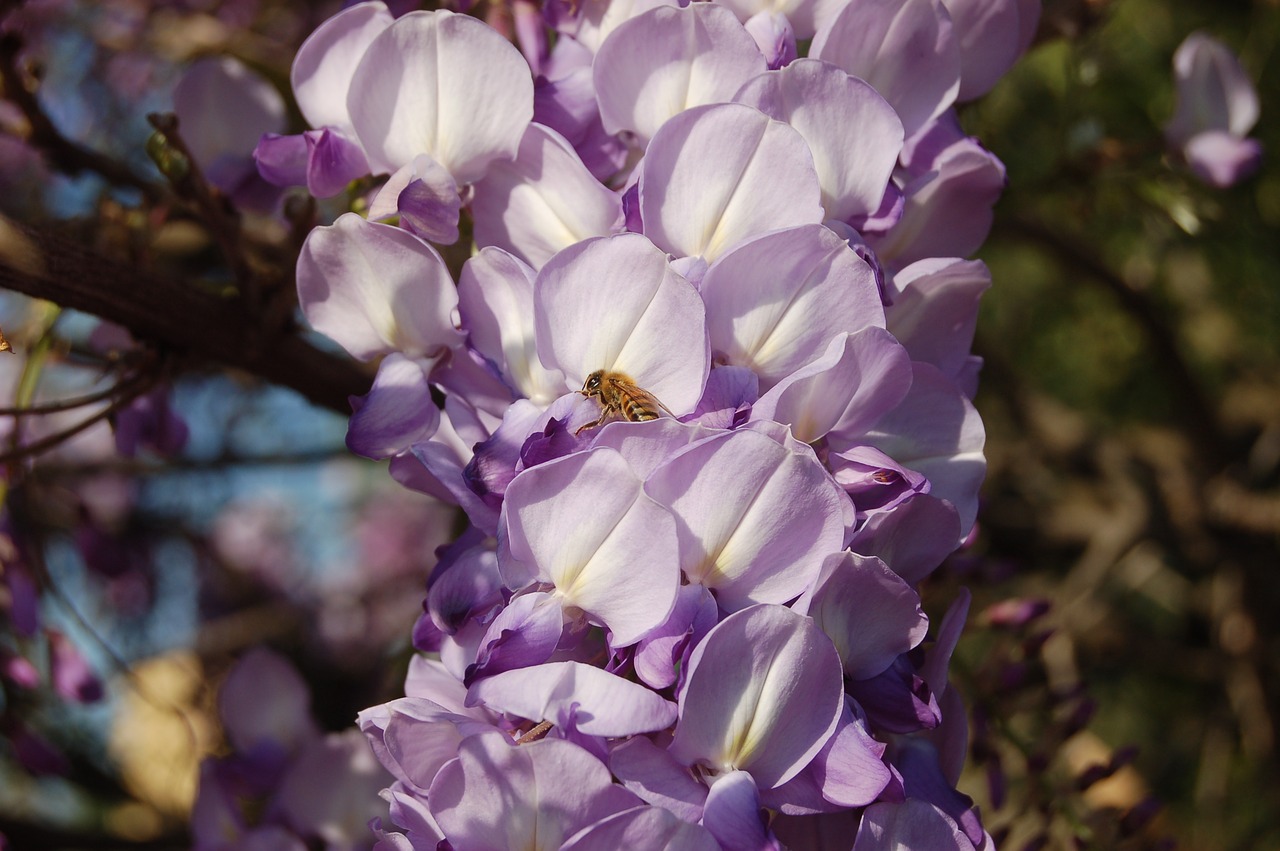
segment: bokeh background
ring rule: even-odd
[[[1007,164],[1009,182],[982,257],[993,269],[975,344],[985,363],[977,404],[986,424],[990,466],[978,536],[923,588],[927,611],[938,618],[963,585],[974,593],[969,628],[952,665],[974,710],[971,767],[960,787],[977,799],[1002,848],[1176,848],[1209,851],[1280,848],[1280,243],[1279,3],[1048,0],[1035,47],[990,95],[961,109],[962,124]],[[118,456],[106,417],[44,455],[6,489],[8,520],[37,545],[45,623],[76,646],[103,683],[103,699],[81,703],[45,691],[0,687],[7,724],[0,742],[0,829],[17,848],[180,848],[200,758],[227,751],[218,729],[215,689],[236,656],[265,644],[289,657],[306,678],[319,724],[339,731],[362,709],[397,694],[433,548],[452,537],[457,519],[438,503],[395,486],[382,467],[346,456],[343,416],[241,373],[185,361],[167,365],[172,406],[191,429],[185,449],[171,458]],[[153,179],[145,113],[168,110],[179,71],[199,55],[231,53],[287,90],[288,63],[297,44],[335,5],[265,1],[80,2],[0,3],[34,21],[23,46],[38,62],[41,104],[61,133]],[[53,228],[70,238],[214,291],[229,281],[215,235],[195,215],[140,216],[140,191],[75,169],[75,156],[36,152],[21,111],[0,101],[0,210],[8,219]],[[1226,191],[1201,185],[1165,152],[1161,129],[1173,112],[1172,52],[1191,31],[1203,30],[1235,48],[1260,92],[1265,163],[1255,176]],[[0,359],[0,406],[100,391],[133,367],[128,339],[103,332],[89,317],[17,296],[0,295],[0,328],[21,354]],[[255,220],[262,263],[290,256],[287,224]],[[29,434],[53,434],[83,418],[72,410],[25,423]]]

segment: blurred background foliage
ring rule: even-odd
[[[995,287],[985,296],[975,349],[987,360],[977,404],[987,428],[990,468],[975,549],[954,559],[954,578],[974,590],[976,612],[1009,596],[1048,600],[1049,614],[1016,636],[982,618],[961,649],[980,714],[1000,718],[1005,739],[977,727],[973,793],[986,797],[991,828],[1011,827],[1009,848],[1047,841],[1050,847],[1153,847],[1168,842],[1185,849],[1280,849],[1280,488],[1280,169],[1278,3],[1119,1],[1107,3],[1048,2],[1041,23],[1040,42],[991,95],[962,110],[962,122],[1007,164],[1009,183],[981,257],[991,266]],[[1160,135],[1174,108],[1169,61],[1179,42],[1198,29],[1230,44],[1258,87],[1263,117],[1253,132],[1267,151],[1259,174],[1226,191],[1207,187],[1169,160]],[[1091,766],[1113,764],[1114,776],[1077,795]],[[999,795],[1003,768],[1006,805],[992,810],[990,786]],[[1086,731],[1070,735],[1081,714],[1094,713]]]
[[[1036,47],[990,95],[961,110],[962,123],[1005,162],[1010,180],[982,257],[996,282],[985,299],[975,349],[987,360],[977,403],[987,427],[990,469],[979,535],[923,590],[935,620],[964,585],[974,593],[970,627],[953,666],[975,711],[972,767],[961,788],[977,797],[1002,848],[1176,848],[1210,851],[1280,848],[1280,248],[1279,3],[1172,0],[1047,0]],[[0,827],[18,847],[180,847],[196,759],[220,748],[213,693],[232,656],[259,642],[286,652],[306,675],[322,727],[339,730],[362,708],[395,695],[432,548],[451,534],[449,513],[389,483],[380,467],[344,458],[342,418],[249,378],[186,362],[175,364],[174,405],[193,428],[188,449],[174,462],[115,459],[104,421],[40,463],[15,495],[47,560],[41,575],[56,599],[46,617],[76,638],[108,685],[108,703],[80,710],[41,696],[4,694],[62,761],[36,781],[14,768],[14,750],[0,753]],[[147,111],[170,109],[166,93],[183,64],[199,54],[231,52],[285,89],[294,47],[335,5],[259,1],[82,3],[45,0],[22,10],[64,22],[43,31],[42,100],[65,134],[155,180],[144,150]],[[213,229],[183,205],[144,204],[138,191],[23,148],[20,116],[0,110],[0,209],[15,220],[56,222],[70,237],[216,289],[228,279]],[[1172,53],[1187,34],[1200,28],[1235,48],[1260,91],[1263,169],[1225,192],[1201,185],[1165,153],[1161,129],[1173,111]],[[93,346],[81,316],[9,298],[0,327],[30,357],[44,357],[39,389],[51,398],[98,389],[122,367]],[[115,572],[92,571],[81,535],[88,516],[114,548]],[[289,245],[288,222],[247,220],[262,244]],[[5,399],[29,392],[34,378],[5,374]],[[1018,604],[1044,615],[1019,621]],[[316,211],[294,211],[296,228]]]

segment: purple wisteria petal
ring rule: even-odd
[[[724,431],[706,427],[699,423],[684,423],[667,417],[651,423],[639,423],[619,422],[609,424],[600,429],[592,446],[613,448],[621,453],[638,477],[647,479],[652,472],[685,447]]]
[[[354,5],[326,20],[300,46],[293,62],[290,78],[296,101],[303,116],[314,129],[330,126],[349,130],[351,122],[347,107],[347,93],[356,68],[372,41],[394,21],[384,2],[374,1]]]
[[[410,843],[409,851],[438,851],[439,843],[445,840],[444,834],[428,808],[427,804],[420,797],[404,793],[393,786],[381,793],[389,804],[390,815],[395,824],[404,828]],[[403,844],[394,844],[392,851],[401,851]]]
[[[562,395],[567,385],[562,373],[543,366],[537,355],[533,316],[534,270],[519,258],[501,249],[489,247],[483,249],[464,264],[458,284],[459,309],[463,328],[468,334],[471,345],[495,366],[512,388],[537,405],[546,405]]]
[[[754,40],[765,58],[768,70],[775,70],[786,66],[797,58],[797,46],[794,28],[784,14],[778,11],[762,10],[745,20],[744,27]]]
[[[64,698],[82,703],[91,703],[101,700],[103,693],[102,683],[74,643],[62,633],[48,630],[50,680],[56,692]]]
[[[609,133],[632,131],[643,144],[652,138],[669,119],[690,108],[729,101],[742,83],[766,70],[766,62],[755,42],[730,10],[713,3],[694,3],[684,8],[662,6],[619,25],[598,49],[593,66],[593,78],[604,126]]]
[[[633,737],[610,751],[610,769],[624,786],[651,805],[668,810],[686,822],[697,822],[701,817],[708,790],[706,786],[694,779],[685,766],[674,759],[669,751],[654,744],[649,738]]]
[[[802,366],[820,357],[836,335],[885,324],[873,270],[838,236],[822,225],[806,225],[768,233],[738,244],[711,265],[701,283],[700,292],[706,307],[708,333],[715,362],[749,367],[759,378],[760,391],[765,391]]]
[[[773,851],[760,802],[757,785],[750,773],[745,771],[732,771],[716,778],[708,795],[703,814],[702,823],[714,836],[722,851]]]
[[[890,782],[892,773],[882,760],[886,745],[875,740],[867,730],[863,719],[852,714],[846,702],[840,725],[814,761],[824,798],[847,807],[865,806],[875,800]]]
[[[1242,139],[1222,131],[1205,131],[1190,138],[1182,149],[1182,154],[1192,172],[1207,184],[1216,188],[1226,188],[1253,174],[1262,163],[1262,145],[1257,140],[1246,138]]]
[[[307,150],[305,184],[312,195],[318,198],[332,197],[344,191],[350,182],[369,173],[369,167],[363,151],[357,142],[331,127],[307,132],[303,135]],[[261,158],[258,166],[261,173]]]
[[[449,711],[428,699],[406,697],[363,710],[357,715],[357,723],[372,753],[387,771],[399,782],[415,793],[425,792],[441,768],[457,757],[459,745],[466,736],[485,732],[488,725],[458,713]]]
[[[238,752],[248,753],[263,745],[278,748],[283,751],[294,751],[317,733],[310,715],[310,693],[304,680],[285,659],[272,651],[262,648],[256,648],[247,652],[229,673],[218,693],[219,714],[228,737]]]
[[[590,173],[602,182],[609,182],[621,171],[626,163],[628,149],[625,140],[604,131],[592,80],[589,56],[586,63],[552,79],[540,77],[535,80],[534,105],[534,121],[558,132],[571,144]],[[557,52],[572,42],[563,38],[557,45]],[[590,5],[617,7],[618,3]]]
[[[902,773],[904,789],[908,799],[921,799],[927,801],[956,823],[967,838],[975,847],[983,843],[984,834],[981,822],[972,799],[955,789],[942,774],[936,751],[931,744],[918,736],[897,741],[894,762]]]
[[[959,593],[949,606],[940,623],[935,644],[930,648],[920,673],[935,694],[941,695],[947,690],[949,665],[951,657],[958,642],[967,617],[971,600],[969,589],[961,588]]]
[[[794,28],[795,36],[802,40],[811,39],[820,24],[833,16],[844,5],[840,0],[717,0],[717,2],[732,9],[740,20],[748,21],[764,13],[783,14]]]
[[[880,206],[903,144],[903,125],[892,107],[871,85],[832,64],[814,59],[803,59],[749,81],[733,99],[759,109],[771,117],[789,124],[799,132],[810,148],[822,190],[822,202],[828,219],[844,220],[873,214]]]
[[[405,230],[364,220],[354,213],[343,214],[333,225],[311,230],[297,262],[298,302],[311,326],[333,339],[361,361],[396,351],[411,357],[431,356],[462,341],[453,325],[452,314],[457,304],[456,290],[444,262],[432,247]]]
[[[494,160],[513,158],[532,115],[532,81],[527,64],[518,51],[497,32],[476,19],[442,10],[431,12],[413,12],[396,20],[371,42],[353,75],[346,103],[354,129],[375,171],[393,172],[423,153],[442,165],[460,185],[479,180]]]
[[[967,261],[951,258],[932,258],[914,263],[897,273],[892,280],[892,303],[886,310],[887,327],[906,348],[913,360],[932,364],[954,381],[962,376],[969,362],[980,298],[991,285],[991,273],[983,261]]]
[[[707,589],[698,585],[681,586],[676,604],[666,622],[652,632],[636,646],[632,661],[637,678],[654,689],[664,689],[676,683],[686,649],[701,639],[716,623],[718,616],[715,600]]]
[[[835,480],[851,498],[861,521],[872,513],[891,511],[918,494],[928,492],[931,486],[926,477],[903,466],[886,454],[871,446],[860,445],[837,451],[828,451],[827,464]]]
[[[319,837],[330,847],[350,847],[365,840],[370,819],[386,814],[386,807],[377,797],[378,793],[391,779],[378,764],[359,730],[349,729],[314,740],[307,745],[292,764],[281,781],[276,800],[281,817],[301,835]]]
[[[792,434],[802,442],[811,443],[830,433],[843,438],[864,434],[907,397],[913,368],[907,351],[883,328],[869,326],[853,334],[841,334],[830,340],[823,355],[789,375],[762,396],[752,409],[752,420],[771,420],[790,425]]]
[[[730,612],[758,603],[785,603],[802,593],[818,575],[826,555],[844,548],[847,499],[806,446],[797,452],[758,432],[743,430],[699,442],[651,474],[645,486],[646,492],[675,515],[679,536],[679,563],[688,581],[712,589],[721,608]]]
[[[439,199],[448,199],[460,212],[461,202],[456,183],[446,169],[426,154],[419,154],[406,164],[392,173],[372,197],[366,216],[369,220],[377,220],[394,218],[400,216],[400,198],[414,182],[423,181],[429,188],[429,193]],[[422,199],[413,199],[413,194],[421,195],[423,190],[418,188],[405,199],[411,202]],[[453,223],[457,224],[456,214]]]
[[[425,493],[462,508],[473,525],[489,534],[496,533],[498,525],[498,511],[470,489],[463,475],[469,452],[463,455],[456,443],[456,436],[447,418],[442,417],[440,428],[431,440],[413,445],[408,453],[392,458],[389,473],[405,487]]]
[[[724,103],[687,110],[664,124],[651,141],[642,164],[639,179],[640,210],[646,236],[671,255],[700,257],[710,263],[740,241],[769,230],[822,222],[821,188],[808,146],[796,130],[746,105]]]
[[[537,429],[544,412],[527,400],[518,400],[509,406],[500,425],[489,438],[475,445],[473,456],[466,466],[463,474],[468,486],[489,505],[495,508],[500,507],[507,487],[518,472],[522,450],[529,435]]]
[[[274,185],[284,187],[307,184],[309,144],[305,134],[283,135],[272,133],[264,133],[252,152],[261,178]]]
[[[555,651],[564,629],[564,613],[559,601],[552,595],[539,592],[517,595],[490,623],[474,666],[468,673],[468,682],[513,669],[538,665],[550,659]]]
[[[607,768],[584,749],[563,740],[547,739],[516,747],[498,733],[470,737],[462,743],[458,760],[443,768],[429,791],[432,812],[454,848],[557,848],[574,833],[612,814],[633,808],[640,800],[612,782]]]
[[[962,536],[967,535],[976,517],[978,490],[985,475],[986,463],[983,453],[985,430],[976,409],[952,382],[932,365],[913,362],[913,378],[910,391],[902,403],[877,423],[865,440],[888,454],[900,463],[925,475],[931,483],[930,495],[950,501],[959,513]]]
[[[900,269],[913,262],[930,257],[965,257],[977,250],[985,240],[993,219],[992,208],[1002,193],[1006,183],[1005,169],[1002,163],[974,139],[964,138],[948,147],[929,163],[912,166],[927,171],[906,185],[902,219],[883,237],[868,237],[869,242],[885,265]]]
[[[234,57],[223,56],[200,59],[189,67],[173,90],[174,111],[179,120],[183,139],[195,160],[219,187],[230,192],[242,176],[254,171],[250,155],[264,133],[279,133],[285,129],[286,119],[283,98],[273,85]]]
[[[730,428],[740,424],[745,419],[750,407],[759,397],[759,379],[755,372],[746,367],[725,364],[714,367],[709,375],[703,396],[692,414],[697,422],[709,428]]]
[[[690,284],[672,270],[665,254],[640,234],[623,234],[617,236],[587,240],[557,254],[541,269],[535,282],[534,309],[538,354],[544,366],[561,370],[576,390],[590,373],[601,369],[622,372],[678,415],[691,410],[700,398],[710,365],[702,300]]]
[[[862,720],[853,715],[846,701],[837,730],[805,769],[785,784],[761,794],[762,803],[769,808],[793,815],[833,812],[844,808],[864,806],[876,800],[891,780],[891,771],[882,759],[886,747],[871,737]]]
[[[809,619],[780,606],[760,604],[726,617],[698,646],[690,658],[688,679],[679,699],[680,715],[670,752],[678,760],[713,776],[738,770],[749,772],[758,787],[768,789],[786,782],[811,761],[835,729],[843,707],[839,658],[829,638]]]
[[[939,566],[945,557],[955,550],[958,541],[962,539],[959,515],[952,503],[929,495],[917,494],[890,511],[872,514],[850,541],[850,549],[856,553],[878,557],[909,584],[915,585]]]
[[[473,711],[464,707],[466,688],[448,672],[441,662],[420,654],[415,654],[410,659],[404,687],[405,695],[410,698],[425,697],[448,711],[458,714],[466,714]]]
[[[648,851],[720,851],[721,847],[709,831],[697,824],[691,824],[658,807],[640,807],[609,817],[578,834],[561,847],[562,851],[615,851],[619,849],[642,848]]]
[[[954,102],[960,86],[961,60],[950,17],[941,0],[851,0],[840,12],[816,33],[810,49],[810,57],[827,61],[868,82],[894,107],[908,137]]]
[[[553,662],[501,673],[477,682],[470,687],[468,700],[473,704],[482,704],[490,709],[534,721],[550,721],[561,729],[570,728],[588,736],[621,737],[665,729],[676,720],[676,705],[643,686],[581,662]]]
[[[373,459],[387,458],[400,453],[412,445],[430,438],[438,427],[441,415],[432,398],[428,375],[431,362],[408,358],[393,352],[381,362],[371,390],[363,397],[352,397],[354,412],[349,420],[346,442],[347,447],[356,454]]]
[[[880,674],[867,680],[849,681],[846,686],[849,695],[867,715],[871,723],[878,728],[891,733],[906,734],[937,727],[941,720],[941,713],[935,697],[923,679],[917,675],[905,657],[899,657],[890,667]]]
[[[876,676],[890,666],[897,657],[918,645],[926,635],[928,624],[916,592],[879,559],[844,552],[828,558],[815,591],[802,598],[796,605],[796,610],[811,617],[833,641],[840,655],[845,673],[850,679],[861,680]]]
[[[1254,86],[1239,61],[1226,45],[1202,32],[1195,32],[1188,36],[1175,52],[1173,61],[1177,98],[1176,112],[1165,130],[1166,137],[1174,147],[1184,146],[1194,137],[1206,131],[1223,131],[1238,138],[1244,137],[1256,124],[1259,113],[1259,99]]]
[[[901,849],[928,849],[932,851],[973,851],[973,845],[951,820],[929,803],[913,798],[900,803],[880,803],[869,807],[863,815],[852,851],[897,851]]]
[[[1012,66],[1026,49],[1022,34],[1028,30],[1034,32],[1040,13],[1040,3],[1027,0],[943,0],[951,16],[961,60],[961,83],[957,98],[961,101],[971,101],[987,93]]]
[[[480,530],[473,528],[441,552],[437,551],[438,561],[432,572],[426,603],[426,610],[437,627],[446,634],[454,632],[472,616],[482,614],[500,604],[502,584],[497,562],[495,539],[485,536]],[[406,682],[406,694],[411,693]]]
[[[596,180],[564,137],[555,131],[538,124],[528,124],[514,161],[493,163],[484,179],[475,184],[471,206],[476,244],[481,247],[494,246],[508,250],[535,267],[543,266],[555,253],[585,239],[622,231],[623,217],[620,197]]]
[[[668,618],[680,584],[675,520],[644,492],[643,484],[620,454],[610,449],[596,449],[552,461],[524,471],[508,486],[504,508],[505,528],[512,557],[530,567],[540,581],[551,583],[565,607],[576,607],[611,630],[614,648],[633,644]]]

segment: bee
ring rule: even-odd
[[[596,420],[578,428],[575,435],[587,429],[599,426],[612,416],[617,416],[624,420],[632,422],[643,422],[660,418],[659,409],[675,415],[652,394],[636,385],[630,377],[620,372],[597,370],[588,376],[580,392],[584,396],[597,397],[601,406],[601,414]]]

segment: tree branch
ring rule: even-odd
[[[174,352],[186,354],[198,360],[210,360],[254,374],[266,381],[298,391],[313,403],[349,415],[348,396],[367,393],[371,380],[361,366],[343,357],[319,350],[293,332],[264,337],[260,328],[261,318],[249,315],[240,300],[220,298],[107,257],[61,235],[0,220],[0,286],[92,314],[126,327],[138,338],[159,343]]]

